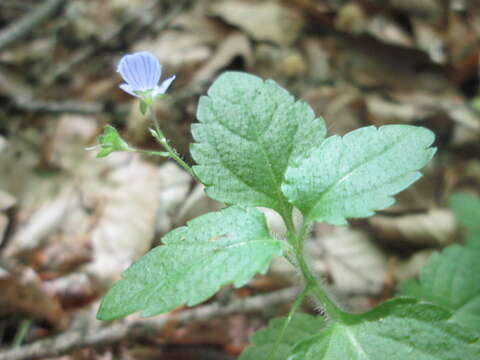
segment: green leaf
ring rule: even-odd
[[[312,109],[303,101],[295,101],[291,95],[272,80],[264,81],[256,76],[237,72],[227,72],[220,76],[209,89],[208,96],[200,99],[197,114],[200,123],[192,125],[192,132],[196,143],[191,145],[191,153],[198,165],[194,167],[195,173],[206,186],[207,193],[213,198],[229,204],[270,207],[284,214],[290,207],[280,189],[286,169],[293,160],[319,144],[324,139],[326,132],[324,120],[315,118]]]
[[[471,360],[480,359],[480,345],[475,334],[468,330],[448,321],[450,316],[449,312],[432,304],[422,303],[417,303],[412,299],[394,299],[379,306],[366,314],[352,315],[350,321],[344,322],[332,322],[329,327],[319,333],[299,343],[293,350],[294,354],[291,359],[300,360],[403,360],[407,359],[424,360]]]
[[[449,199],[449,206],[454,213],[455,217],[467,230],[465,242],[470,245],[480,245],[480,199],[472,195],[461,193],[455,193]]]
[[[471,248],[454,245],[447,248],[442,253],[434,253],[431,257],[427,265],[423,268],[418,280],[407,281],[402,287],[400,293],[404,295],[416,297],[416,298],[434,303],[447,309],[453,311],[452,320],[471,328],[480,333],[480,248],[474,247]]]
[[[105,157],[114,151],[121,151],[130,149],[129,145],[122,139],[116,129],[109,125],[105,125],[103,132],[98,138],[98,142],[100,146],[100,150],[95,157],[100,158]]]
[[[319,316],[317,317],[311,315],[299,313],[294,316],[285,332],[275,357],[271,360],[287,360],[292,353],[293,348],[296,343],[315,334],[326,325],[323,318]],[[280,333],[286,317],[271,320],[267,328],[257,331],[251,339],[252,343],[240,356],[239,360],[256,360],[265,359],[274,345]]]
[[[161,238],[164,245],[154,248],[123,273],[123,279],[114,284],[102,301],[97,317],[102,320],[112,320],[142,310],[141,316],[147,317],[171,310],[184,303],[190,306],[195,305],[209,298],[224,284],[232,283],[237,287],[243,286],[256,272],[265,273],[273,256],[282,255],[282,243],[271,237],[267,228],[264,215],[254,208],[244,209],[236,207],[230,207],[219,212],[206,214],[188,222],[188,226],[177,228]]]
[[[353,131],[342,137],[334,136],[328,138],[306,156],[288,168],[286,172],[286,182],[282,187],[283,192],[292,203],[300,209],[308,221],[321,221],[337,225],[346,224],[346,218],[357,217],[367,217],[373,215],[374,211],[386,208],[394,203],[393,195],[401,191],[418,179],[421,175],[417,170],[424,166],[434,155],[435,149],[429,147],[435,139],[433,133],[425,128],[405,125],[388,125],[378,128],[371,126]]]

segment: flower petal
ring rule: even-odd
[[[157,86],[155,87],[154,96],[160,95],[165,93],[173,81],[176,77],[177,76],[173,75],[162,82],[160,86]]]
[[[119,85],[119,88],[126,92],[127,93],[135,97],[140,97],[136,94],[135,94],[133,89],[132,86],[126,83],[122,83],[124,84]]]
[[[148,52],[140,52],[136,54],[141,61],[143,74],[142,79],[143,83],[142,84],[145,90],[153,89],[158,83],[160,79],[161,73],[161,66],[158,60],[155,56]]]
[[[153,89],[157,84],[159,80],[161,72],[161,67],[157,59],[149,52],[140,52],[132,54],[126,55],[120,60],[117,70],[128,85],[129,84],[134,91],[139,90],[141,91]]]

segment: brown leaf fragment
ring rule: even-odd
[[[102,183],[90,184],[90,191],[94,191],[97,201],[103,200],[90,234],[90,240],[92,248],[92,261],[84,268],[90,276],[103,286],[109,286],[120,277],[120,273],[141,256],[150,248],[155,230],[156,216],[159,204],[158,193],[161,181],[156,167],[141,160],[139,156],[123,153],[117,153],[109,156],[110,161],[116,161],[123,159],[124,163],[114,168],[103,177]]]
[[[405,216],[389,216],[377,215],[369,219],[369,221],[378,237],[388,242],[407,243],[419,246],[445,246],[453,240],[456,230],[456,226],[454,218],[451,212],[445,209],[432,209],[424,213],[404,215]]]
[[[1,213],[0,214],[0,245],[3,244],[4,237],[9,223],[9,219],[8,218],[5,214]]]
[[[322,251],[320,255],[321,260],[325,263],[326,268],[332,278],[335,289],[342,292],[353,293],[361,291],[376,293],[380,292],[384,284],[386,267],[386,257],[379,248],[369,237],[365,232],[351,229],[347,227],[339,227],[333,229],[331,233],[322,237],[317,239]]]
[[[355,2],[348,2],[340,8],[337,12],[335,23],[335,28],[338,30],[348,32],[355,34],[359,34],[363,32],[367,25],[367,16],[362,6]]]
[[[15,197],[9,193],[5,191],[0,189],[0,211],[5,211],[11,208],[16,205],[17,201]]]
[[[46,320],[57,328],[62,328],[65,324],[66,318],[60,305],[56,298],[51,296],[44,290],[42,282],[34,271],[30,268],[25,268],[12,272],[7,272],[0,274],[0,289],[2,289],[0,296],[0,315],[5,316],[14,313],[21,313],[28,317],[32,317],[39,320]]]
[[[423,267],[427,262],[432,252],[431,250],[422,250],[415,253],[405,261],[396,261],[393,265],[393,272],[397,283],[401,283],[405,281],[413,278],[418,275]]]
[[[99,290],[95,288],[88,276],[83,272],[76,272],[56,279],[44,282],[44,289],[50,294],[58,299],[64,309],[68,310],[77,309],[89,304],[98,298],[99,294]]]
[[[406,47],[413,47],[414,43],[410,35],[404,30],[395,22],[381,14],[380,14],[373,17],[368,23],[367,32],[384,43],[389,44]]]
[[[434,0],[390,0],[389,3],[393,8],[409,13],[413,15],[422,16],[435,17],[441,14],[442,8],[441,2]]]
[[[242,29],[255,40],[260,41],[269,41],[281,46],[285,46],[290,44],[297,39],[303,26],[304,21],[301,15],[295,9],[284,6],[279,2],[272,1],[260,2],[238,1],[222,1],[212,4],[210,9],[212,14],[220,17],[226,22]]]
[[[191,176],[184,170],[172,162],[167,162],[158,168],[158,172],[161,182],[159,196],[159,207],[157,211],[156,230],[161,236],[174,228],[174,224],[184,225],[182,208],[189,202],[186,198],[192,196],[192,193],[189,194],[191,180]],[[196,205],[200,207],[200,212],[204,209],[197,203]],[[203,198],[207,198],[206,194],[202,194]]]
[[[234,32],[225,37],[225,38],[219,45],[212,57],[199,69],[193,77],[193,83],[202,83],[214,78],[219,71],[226,67],[237,57],[243,59],[247,70],[252,68],[253,64],[253,56],[251,46],[247,37],[240,32]]]
[[[43,203],[29,217],[25,224],[19,227],[12,237],[12,239],[5,251],[5,256],[15,256],[19,254],[25,254],[33,251],[43,245],[48,239],[48,237],[60,228],[64,220],[64,216],[68,211],[74,197],[75,197],[72,188],[68,187],[55,198],[49,200],[45,199]]]

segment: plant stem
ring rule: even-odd
[[[275,358],[274,357],[277,351],[285,332],[293,317],[311,288],[311,284],[307,284],[300,294],[298,296],[293,304],[285,321],[282,327],[279,335],[276,340],[274,345],[268,355],[267,360],[271,360]]]
[[[283,216],[287,229],[287,238],[289,242],[294,248],[297,265],[302,274],[307,284],[311,289],[315,296],[321,303],[325,311],[331,319],[338,321],[342,321],[348,313],[345,312],[335,304],[323,288],[319,284],[317,278],[312,273],[305,259],[303,245],[307,230],[311,224],[305,222],[297,235],[297,232],[291,214],[287,216]]]
[[[167,140],[160,128],[158,119],[154,110],[154,106],[150,104],[149,108],[152,120],[154,124],[156,136],[154,136],[158,143],[168,152],[169,156],[173,159],[192,176],[195,180],[200,181],[197,177],[190,166],[178,156],[175,150],[169,145]]]
[[[129,151],[134,152],[136,152],[147,155],[154,156],[170,157],[170,153],[168,152],[164,152],[147,150],[132,148],[131,147]]]
[[[22,320],[17,331],[13,340],[13,342],[12,346],[15,347],[19,347],[25,338],[30,327],[32,323],[32,319],[26,319]]]
[[[342,321],[347,313],[341,309],[332,301],[328,295],[318,283],[318,281],[312,273],[303,255],[297,252],[297,261],[303,276],[308,283],[312,284],[312,291],[317,299],[319,300],[323,307],[325,311],[331,319],[338,321]]]

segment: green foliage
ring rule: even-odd
[[[461,327],[454,323],[448,322],[451,313],[432,304],[418,303],[412,299],[395,299],[382,304],[368,313],[357,315],[350,315],[351,320],[344,322],[331,322],[327,328],[297,344],[293,350],[294,356],[290,359],[313,360],[403,360],[407,359],[424,360],[472,360],[480,358],[480,345],[476,336],[472,332]]]
[[[109,125],[106,125],[102,134],[98,138],[98,142],[100,146],[101,150],[99,152],[95,157],[100,158],[108,156],[111,152],[116,151],[122,151],[130,149],[128,145],[120,136],[115,128]]]
[[[346,223],[346,218],[355,217],[367,217],[373,215],[375,210],[384,209],[394,203],[393,195],[403,190],[417,180],[421,175],[417,170],[424,166],[434,155],[435,149],[429,147],[435,139],[433,133],[425,128],[405,125],[388,125],[378,128],[371,126],[353,131],[343,137],[337,136],[330,137],[286,171],[286,184],[282,186],[283,192],[292,203],[299,208],[307,219],[341,225]]]
[[[480,245],[480,198],[468,194],[460,193],[456,193],[451,196],[449,200],[449,206],[453,211],[456,218],[467,230],[466,235],[465,242],[470,245]]]
[[[194,171],[207,188],[207,193],[215,199],[230,204],[271,207],[284,215],[290,207],[280,189],[285,171],[295,158],[302,156],[311,149],[319,145],[325,137],[326,131],[323,119],[315,119],[313,111],[307,104],[301,101],[295,102],[292,96],[272,80],[264,81],[255,76],[236,72],[227,72],[220,76],[209,89],[207,97],[202,97],[199,102],[197,116],[200,123],[192,126],[193,136],[196,142],[191,148],[192,156],[198,165],[194,167]]]
[[[467,250],[456,247],[434,256],[418,281],[405,285],[403,292],[434,303],[421,303],[411,297],[389,301],[364,314],[349,314],[340,309],[316,281],[304,258],[303,243],[307,227],[313,220],[345,225],[347,218],[368,216],[393,204],[393,196],[421,177],[419,171],[435,154],[433,133],[425,128],[405,125],[391,125],[358,129],[342,137],[334,136],[327,138],[325,125],[305,102],[297,101],[275,82],[244,73],[228,72],[219,77],[199,103],[197,113],[199,123],[191,126],[195,142],[190,149],[197,164],[193,169],[211,197],[235,206],[199,217],[164,236],[162,245],[155,248],[124,272],[123,278],[114,285],[103,299],[97,317],[103,320],[112,320],[139,311],[142,316],[152,316],[185,304],[192,306],[209,298],[223,285],[243,286],[255,273],[266,271],[273,256],[282,256],[284,246],[288,247],[292,262],[297,265],[305,281],[305,289],[295,303],[289,315],[290,323],[283,319],[272,320],[267,328],[256,333],[249,348],[242,355],[240,360],[258,360],[271,355],[273,360],[391,360],[415,359],[420,360],[480,359],[480,346],[478,342],[480,285],[475,279],[480,248]],[[253,206],[269,207],[279,212],[285,221],[288,232],[283,243],[270,235],[263,214]],[[99,141],[102,148],[99,158],[117,150],[135,151],[124,142],[113,127],[106,127]],[[329,320],[304,314],[293,315],[307,293],[314,296],[326,309]],[[452,203],[467,229],[479,228],[469,214],[480,205],[454,199]],[[192,174],[192,170],[169,146],[157,124],[153,135],[171,157]],[[289,219],[294,205],[303,213],[305,224],[299,228]],[[149,99],[140,103],[142,113],[146,112]],[[146,152],[165,157],[165,152]],[[277,341],[285,328],[284,337]],[[155,123],[154,112],[149,111]]]
[[[164,245],[156,247],[125,271],[122,279],[114,285],[103,299],[97,317],[102,320],[112,320],[142,310],[142,316],[147,317],[168,311],[184,303],[190,306],[198,304],[213,295],[223,284],[232,283],[238,287],[242,286],[256,273],[266,271],[273,256],[282,255],[282,247],[280,242],[270,236],[262,213],[254,208],[244,209],[237,207],[231,207],[221,211],[201,216],[189,222],[187,226],[178,228],[165,235],[162,241]]]
[[[447,248],[442,252],[433,254],[429,260],[428,264],[422,269],[419,279],[406,282],[402,287],[400,293],[403,295],[412,296],[422,300],[428,301],[443,307],[453,312],[452,320],[464,326],[470,327],[480,333],[480,248],[476,247],[466,247],[454,245]]]
[[[325,326],[325,322],[322,316],[315,317],[311,315],[299,313],[295,315],[292,319],[287,329],[284,334],[276,355],[272,360],[288,360],[292,354],[293,346],[300,341],[315,334]],[[251,339],[252,345],[245,350],[238,360],[255,360],[264,359],[270,351],[280,334],[281,329],[287,318],[276,318],[271,320],[267,328],[257,331]]]

